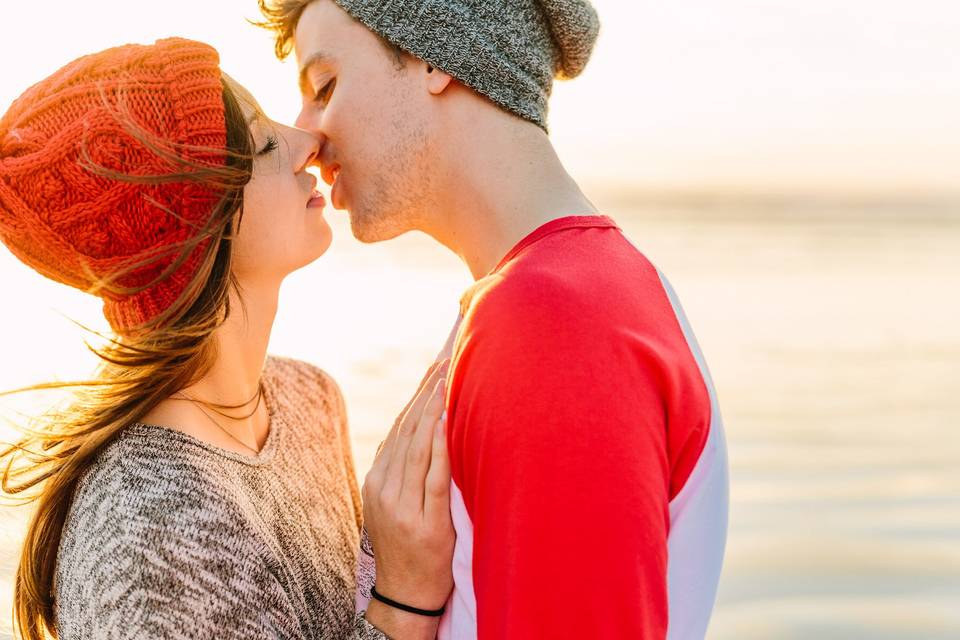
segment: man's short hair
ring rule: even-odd
[[[275,53],[278,59],[283,60],[292,52],[294,45],[294,33],[301,16],[306,7],[316,0],[258,0],[259,7],[264,19],[253,24],[273,32],[274,36]],[[405,64],[405,57],[407,52],[374,32],[385,48],[393,55],[397,67],[402,68]]]

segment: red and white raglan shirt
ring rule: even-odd
[[[720,413],[707,367],[674,292],[662,274],[630,243],[613,220],[604,216],[574,216],[550,221],[519,242],[490,274],[474,284],[461,300],[461,318],[453,339],[447,406],[452,479],[452,514],[457,536],[453,567],[455,587],[440,626],[439,640],[569,638],[612,639],[635,638],[703,639],[714,604],[726,539],[728,500],[727,457]],[[373,558],[366,540],[358,588],[358,608],[367,608]]]

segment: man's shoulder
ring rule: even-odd
[[[494,323],[541,322],[553,324],[559,322],[592,323],[597,329],[612,321],[629,306],[629,311],[641,314],[651,293],[664,293],[657,268],[618,232],[618,238],[599,246],[578,247],[579,251],[569,251],[560,246],[545,244],[522,253],[494,273],[476,282],[464,295],[461,301],[461,311],[468,322]],[[607,250],[612,243],[616,248],[612,251]]]

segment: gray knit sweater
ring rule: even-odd
[[[350,449],[342,397],[334,381],[319,369],[298,361],[269,357],[264,373],[265,398],[272,427],[260,453],[252,458],[226,451],[167,427],[132,424],[98,456],[79,484],[66,521],[57,559],[55,595],[57,625],[61,639],[242,638],[310,639],[343,638],[379,640],[387,638],[354,611],[361,505]]]

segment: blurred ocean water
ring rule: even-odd
[[[960,403],[960,219],[949,210],[839,211],[822,204],[748,210],[698,206],[645,205],[615,200],[606,209],[641,250],[667,274],[680,296],[712,370],[727,427],[732,473],[731,524],[726,564],[709,638],[935,639],[960,637]],[[315,362],[337,377],[348,400],[358,472],[363,476],[381,439],[441,345],[456,316],[459,296],[471,280],[459,261],[423,235],[412,234],[383,245],[365,246],[353,240],[343,213],[329,212],[337,239],[328,256],[288,278],[270,350]],[[92,365],[82,346],[82,336],[61,314],[96,324],[98,304],[35,276],[2,252],[0,274],[8,306],[0,321],[0,386],[6,388],[51,378],[83,375]],[[9,633],[9,602],[25,511],[0,507],[0,639]]]

